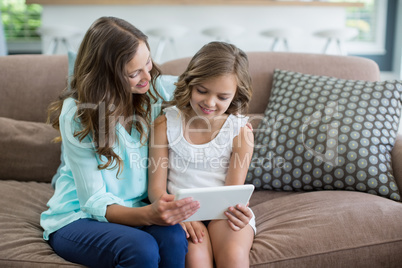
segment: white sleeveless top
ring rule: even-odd
[[[164,108],[165,115],[167,119],[167,135],[169,146],[169,164],[167,186],[169,193],[174,194],[180,189],[219,186],[224,186],[232,151],[233,139],[240,133],[240,128],[245,126],[248,121],[248,117],[240,115],[229,115],[219,132],[214,139],[207,143],[203,144],[191,144],[184,138],[183,131],[184,119],[181,112],[176,106]],[[253,216],[249,223],[256,235],[255,216],[251,209]]]
[[[214,139],[207,143],[203,144],[191,144],[184,138],[183,131],[184,118],[178,108],[174,106],[164,109],[165,115],[167,119],[167,135],[169,146],[169,167],[167,187],[169,193],[175,194],[178,189],[187,188],[193,188],[217,186],[224,186],[225,180],[229,165],[232,150],[233,140],[239,133],[241,127],[245,126],[249,118],[244,116],[229,115],[219,132]]]

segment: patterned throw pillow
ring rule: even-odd
[[[311,75],[281,70],[275,70],[271,96],[262,121],[256,131],[254,153],[246,181],[255,185],[256,189],[267,189],[291,191],[326,190],[350,190],[366,192],[400,201],[400,193],[396,184],[391,165],[391,151],[395,143],[401,112],[401,103],[402,81],[369,82],[365,81],[339,79],[331,77]]]

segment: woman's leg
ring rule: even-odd
[[[141,230],[148,233],[154,237],[158,245],[159,249],[160,260],[159,267],[168,268],[185,268],[185,259],[187,251],[188,244],[185,233],[183,229],[180,225],[181,224],[177,224],[173,226],[160,226],[154,225],[141,227]]]
[[[239,231],[233,231],[230,227],[226,220],[215,220],[208,225],[208,229],[212,245],[215,262],[218,268],[227,267],[249,267],[249,255],[254,237],[254,232],[251,226],[248,225]]]
[[[155,238],[140,229],[118,224],[100,222],[88,219],[80,219],[65,226],[54,233],[50,235],[49,243],[57,254],[67,260],[76,263],[82,264],[89,267],[151,267],[158,268],[159,258],[159,248]]]

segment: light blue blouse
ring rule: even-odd
[[[91,137],[87,136],[80,142],[73,135],[75,131],[80,129],[80,125],[76,118],[77,105],[74,99],[70,98],[64,101],[60,118],[60,130],[63,142],[63,149],[64,165],[59,168],[60,175],[57,180],[54,194],[47,204],[49,208],[41,214],[40,224],[44,230],[43,236],[47,241],[51,233],[78,219],[85,218],[90,218],[105,222],[106,209],[109,204],[117,204],[130,207],[139,207],[145,205],[140,201],[147,197],[147,186],[148,144],[142,145],[139,140],[140,135],[134,127],[130,135],[120,123],[116,127],[117,141],[112,149],[123,161],[124,167],[122,172],[117,179],[117,168],[99,170],[97,165],[105,163],[106,158],[97,156]],[[174,84],[177,80],[177,76],[162,76],[157,79],[156,87],[161,96],[166,100],[170,100],[175,88]],[[152,106],[152,121],[158,116],[161,108],[161,99]]]

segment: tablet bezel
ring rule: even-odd
[[[232,185],[228,186],[206,187],[201,188],[179,189],[175,195],[175,200],[179,200],[187,197],[191,197],[195,200],[200,202],[200,207],[197,212],[184,221],[199,221],[221,219],[227,219],[224,213],[230,206],[234,206],[238,204],[247,205],[255,187],[251,184],[247,184],[245,185]]]

